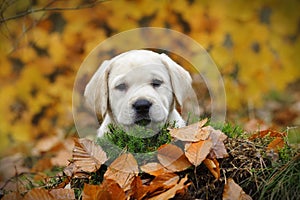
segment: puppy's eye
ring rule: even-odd
[[[124,91],[127,90],[127,85],[124,83],[122,83],[118,85],[114,88],[120,91]]]
[[[160,87],[163,82],[163,81],[157,79],[153,79],[155,80],[152,80],[151,85],[155,88],[156,88]]]

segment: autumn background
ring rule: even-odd
[[[255,123],[274,124],[282,128],[289,126],[299,125],[300,101],[299,87],[300,75],[300,59],[299,55],[300,47],[300,3],[296,0],[282,1],[278,0],[254,1],[231,0],[219,1],[215,0],[165,1],[148,0],[130,1],[121,0],[103,1],[90,0],[62,1],[55,0],[47,1],[33,1],[29,0],[19,1],[3,0],[0,7],[1,32],[0,37],[0,61],[1,65],[0,76],[0,138],[1,156],[11,154],[11,147],[21,146],[49,135],[62,135],[75,132],[72,111],[72,91],[76,74],[82,62],[92,49],[107,38],[123,31],[140,27],[164,27],[184,33],[195,40],[207,50],[221,72],[225,84],[227,99],[228,120],[234,123],[243,124],[255,118]]]

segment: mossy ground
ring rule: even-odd
[[[229,156],[222,159],[218,159],[221,171],[221,178],[217,181],[204,164],[199,165],[196,169],[192,167],[177,174],[183,177],[187,175],[192,184],[189,186],[188,190],[184,196],[176,197],[173,199],[205,199],[209,200],[218,199],[222,199],[222,195],[225,183],[228,178],[233,178],[235,182],[241,186],[246,193],[250,195],[253,199],[297,199],[300,195],[300,150],[290,145],[288,136],[285,137],[285,146],[277,152],[267,153],[266,149],[271,140],[271,137],[258,138],[254,140],[248,140],[249,134],[239,127],[231,124],[217,125],[210,124],[215,128],[222,130],[228,137],[224,142],[226,148]],[[140,165],[150,162],[156,159],[156,150],[163,144],[172,142],[168,127],[175,124],[168,124],[163,127],[159,133],[152,135],[143,129],[134,129],[131,133],[126,133],[122,128],[112,125],[110,126],[109,131],[103,138],[97,140],[97,142],[107,154],[110,159],[97,171],[86,175],[82,177],[71,178],[71,187],[75,190],[76,199],[81,199],[81,195],[84,183],[99,185],[103,180],[103,176],[110,163],[123,152],[130,152],[133,154]],[[69,177],[63,175],[59,176],[56,175],[52,178],[48,178],[47,182],[43,182],[34,184],[28,184],[28,186],[33,188],[44,184],[47,189],[55,188]],[[141,173],[140,176],[150,178],[152,176]],[[54,168],[52,174],[57,174],[58,169]]]
[[[283,195],[287,198],[293,199],[292,197],[300,196],[300,188],[299,184],[300,174],[300,165],[299,152],[289,146],[287,141],[285,146],[279,151],[275,161],[273,155],[266,154],[266,148],[271,139],[267,137],[258,139],[253,141],[248,140],[249,133],[247,133],[240,127],[228,123],[223,125],[211,125],[222,130],[229,138],[224,142],[230,156],[219,160],[221,171],[221,176],[220,180],[216,180],[203,163],[195,169],[189,169],[183,172],[178,173],[183,175],[188,174],[189,178],[192,182],[189,190],[184,197],[178,197],[178,199],[217,199],[221,199],[226,178],[233,178],[243,189],[247,193],[254,199],[282,199]],[[162,128],[160,133],[150,137],[142,138],[139,134],[145,134],[145,130],[134,130],[134,133],[127,133],[118,127],[114,126],[110,126],[110,133],[103,138],[96,141],[107,151],[108,155],[114,158],[123,151],[128,151],[137,155],[143,153],[141,158],[144,162],[146,157],[149,159],[154,159],[154,152],[160,145],[171,142],[171,138],[168,129],[168,125]]]

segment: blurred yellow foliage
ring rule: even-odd
[[[61,129],[66,129],[73,126],[72,112],[71,108],[73,83],[81,62],[94,47],[106,38],[125,30],[146,26],[164,27],[179,31],[190,36],[208,50],[223,76],[226,88],[228,109],[237,110],[250,103],[255,106],[259,106],[267,93],[273,90],[283,91],[287,85],[300,78],[300,58],[298,54],[300,50],[300,2],[296,0],[281,1],[277,0],[260,1],[224,0],[226,1],[210,0],[201,1],[195,0],[186,1],[178,0],[171,1],[145,0],[130,1],[124,0],[100,2],[91,8],[83,9],[38,12],[1,23],[0,48],[1,52],[0,57],[1,68],[0,73],[1,90],[0,95],[0,145],[2,149],[12,142],[38,138],[44,135],[54,134]],[[4,18],[8,18],[29,8],[44,8],[48,5],[43,1],[37,1],[33,4],[29,1],[16,1],[9,9],[1,11]],[[79,8],[85,1],[53,1],[53,7]]]

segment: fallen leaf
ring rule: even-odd
[[[185,177],[181,179],[179,183],[175,185],[166,191],[160,194],[150,198],[147,199],[152,200],[170,199],[173,198],[178,192],[182,192],[181,191],[186,189],[189,185],[190,184],[185,184],[185,183],[188,179],[186,175]]]
[[[139,176],[135,177],[132,183],[131,184],[131,194],[132,192],[131,198],[138,199],[147,199],[158,195],[162,193],[163,193],[177,184],[179,180],[180,179],[178,175],[174,173],[165,173],[167,174],[162,174],[156,177],[151,181],[149,185],[143,185],[141,178]]]
[[[285,144],[284,139],[281,137],[274,137],[276,138],[272,140],[267,147],[268,152],[269,151],[272,151],[278,153],[279,149],[283,148]]]
[[[54,196],[52,196],[48,190],[39,188],[35,188],[31,190],[24,196],[24,200],[55,200]]]
[[[142,171],[154,176],[156,176],[166,173],[171,172],[171,171],[167,169],[159,163],[153,162],[149,163],[148,163],[140,167],[140,168]]]
[[[90,172],[94,172],[99,169],[102,164],[106,162],[108,158],[107,158],[106,154],[99,145],[95,144],[94,142],[90,140],[85,138],[80,138],[82,139],[75,138],[75,146],[73,150],[73,160],[76,167],[76,170],[81,171]]]
[[[169,188],[175,185],[179,180],[180,179],[178,175],[174,173],[165,173],[167,174],[163,174],[154,178],[152,182],[151,181],[150,185],[162,185],[166,188]]]
[[[212,143],[211,140],[204,140],[202,141],[190,143],[185,144],[185,155],[191,163],[195,166],[196,166],[200,165],[210,152],[212,147]]]
[[[209,136],[212,142],[212,149],[209,155],[210,158],[223,158],[228,156],[228,154],[226,148],[224,144],[224,140],[228,138],[227,137],[222,131],[218,130],[216,130],[210,126],[208,126],[204,128],[208,128],[206,129],[210,130],[210,136]]]
[[[68,166],[66,165],[70,162],[68,160],[72,158],[72,153],[74,145],[74,139],[70,137],[71,138],[66,138],[64,142],[60,145],[56,145],[56,147],[52,148],[51,151],[54,152],[55,152],[54,157],[51,158],[51,161],[52,165],[57,166]]]
[[[136,176],[133,180],[131,184],[131,185],[130,189],[131,188],[129,193],[131,194],[129,196],[134,199],[140,200],[141,199],[147,194],[148,190],[148,187],[150,186],[144,186],[140,177],[141,176]]]
[[[183,152],[180,148],[174,145],[170,144],[164,144],[166,145],[162,145],[158,150],[157,157],[159,161],[164,167],[173,172],[177,172],[182,171],[186,169],[191,166],[191,164],[186,157]]]
[[[146,189],[148,190],[147,192],[147,196],[145,197],[149,198],[153,197],[165,192],[166,191],[178,183],[179,179],[180,179],[178,175],[174,173],[166,173],[168,174],[163,174],[159,176],[155,177],[155,178]]]
[[[26,167],[24,167],[24,161],[25,155],[24,155],[20,153],[16,153],[16,154],[2,158],[0,161],[0,176],[2,180],[7,180],[12,177],[16,174],[18,173],[29,172],[30,170]]]
[[[53,166],[51,162],[51,159],[46,157],[47,158],[43,158],[37,161],[37,163],[34,163],[36,164],[32,167],[31,172],[40,172],[45,170],[48,169],[52,168]]]
[[[11,192],[5,195],[0,199],[2,200],[19,200],[23,199],[23,198],[19,192],[15,191],[13,192]]]
[[[72,162],[68,164],[69,165],[65,167],[63,171],[64,173],[65,174],[69,177],[73,177],[72,176],[76,171],[76,165]]]
[[[111,199],[118,200],[125,200],[126,196],[124,190],[113,180],[109,180],[107,179],[103,181],[101,185],[96,185],[84,184],[84,186],[82,194],[82,200],[100,200],[98,199],[105,200],[113,200]]]
[[[218,179],[220,178],[220,171],[219,162],[215,159],[209,159],[207,158],[203,161],[206,166],[217,180]]]
[[[251,119],[247,122],[244,124],[244,130],[249,133],[255,132],[259,130],[264,130],[269,128],[269,126],[263,121],[258,119],[252,118],[254,119]]]
[[[227,181],[227,182],[224,187],[223,194],[223,200],[252,200],[252,198],[244,192],[242,188],[237,184],[235,183],[233,179],[229,178]]]
[[[50,135],[52,136],[45,137],[41,139],[39,139],[37,143],[33,149],[33,154],[37,154],[37,155],[41,153],[42,152],[48,152],[48,151],[59,143],[61,142],[58,136],[56,135]]]
[[[125,191],[130,188],[130,185],[134,178],[138,173],[139,171],[137,162],[132,154],[128,153],[124,153],[112,162],[110,166],[108,168],[104,175],[105,179],[111,179],[117,182]]]
[[[55,199],[60,200],[75,200],[75,194],[73,189],[65,189],[59,188],[61,189],[52,189],[50,192],[50,193]]]
[[[72,155],[72,152],[64,148],[57,151],[57,152],[54,157],[51,158],[51,164],[54,166],[66,166],[68,163],[69,162],[68,159],[71,159]]]
[[[253,134],[248,138],[251,140],[253,140],[259,138],[263,138],[267,136],[274,137],[283,137],[287,135],[285,132],[283,133],[278,132],[273,130],[267,129],[265,130],[259,131]]]
[[[172,129],[170,131],[170,135],[175,138],[182,141],[195,142],[202,140],[206,140],[207,139],[209,135],[209,131],[206,130],[201,128],[206,124],[207,120],[207,118],[199,122],[195,123],[191,125],[180,128]]]

